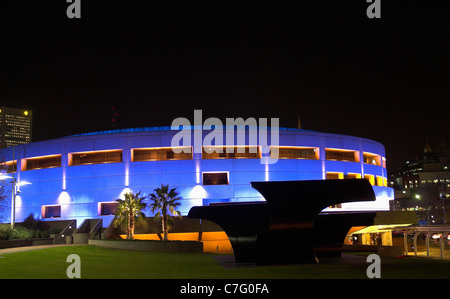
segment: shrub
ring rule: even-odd
[[[24,239],[28,240],[32,238],[33,237],[31,231],[24,227],[17,226],[13,231],[12,229],[12,234],[11,234],[9,239]]]
[[[11,236],[13,231],[10,225],[8,224],[0,224],[0,240],[6,240],[10,239],[10,235]]]
[[[33,214],[30,214],[21,224],[17,224],[14,231],[9,224],[0,224],[0,240],[23,239],[28,240],[34,238],[48,238],[52,232],[52,231],[48,229],[48,224],[38,219],[35,219]]]
[[[31,232],[31,231],[26,228],[18,226],[13,230],[9,224],[0,224],[0,240],[24,239],[30,240],[33,236]]]

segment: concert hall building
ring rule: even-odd
[[[263,153],[257,144],[243,145],[245,153],[227,153],[225,143],[223,153],[208,153],[204,147],[199,151],[176,153],[171,148],[172,137],[179,132],[168,126],[124,129],[87,133],[51,140],[28,143],[0,150],[5,175],[17,179],[18,190],[16,197],[15,222],[21,222],[31,213],[44,220],[66,220],[75,219],[79,225],[86,219],[102,219],[105,228],[111,223],[116,205],[115,200],[122,197],[124,193],[131,191],[147,195],[162,184],[168,184],[172,187],[176,187],[182,197],[180,211],[182,215],[187,215],[191,207],[222,202],[243,202],[264,200],[260,193],[251,187],[250,182],[258,181],[313,180],[363,178],[370,182],[376,195],[376,201],[347,203],[330,207],[324,207],[324,211],[389,211],[389,201],[394,198],[393,189],[387,186],[387,178],[385,148],[380,142],[358,137],[325,133],[301,129],[279,128],[278,161],[272,164],[262,163],[263,159],[269,153]],[[314,198],[304,198],[299,192],[298,200],[314,200]],[[10,221],[10,212],[6,211],[3,219]],[[209,130],[202,130],[203,137],[208,134]],[[152,217],[151,212],[147,209],[146,215]]]

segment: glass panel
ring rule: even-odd
[[[114,215],[116,211],[118,204],[117,202],[113,202],[109,203],[101,203],[101,214],[99,215]]]
[[[325,150],[326,156],[326,160],[346,161],[353,162],[357,162],[357,160],[355,157],[357,153],[356,151],[352,151],[334,150],[327,149]]]
[[[292,147],[279,147],[279,153],[278,158],[281,159],[311,159],[315,160],[318,159],[318,155],[316,155],[316,149],[314,148]]]
[[[60,167],[61,165],[61,156],[59,155],[57,156],[46,157],[38,158],[26,159],[24,171],[29,170],[47,168],[56,167]]]
[[[17,168],[17,161],[10,161],[8,162],[4,162],[0,163],[0,171],[3,173],[11,173],[16,172]]]
[[[349,179],[359,179],[361,178],[361,174],[353,173],[348,173],[346,178]]]
[[[326,179],[344,179],[344,177],[343,173],[339,173],[327,172],[326,175]]]
[[[61,217],[61,206],[46,206],[45,209],[45,213],[44,218],[56,218]]]
[[[225,146],[221,148],[214,146],[208,146],[202,148],[202,158],[205,159],[260,159],[261,155],[258,146],[244,146],[240,147],[234,146]],[[220,153],[216,152],[221,149]]]
[[[226,172],[220,172],[216,173],[203,173],[203,185],[228,185],[228,173]]]
[[[379,155],[372,154],[368,153],[363,153],[363,155],[364,163],[371,164],[379,166],[381,166],[381,160]]]
[[[174,160],[188,160],[193,159],[192,149],[189,147],[185,147],[183,148],[178,148],[178,150],[182,150],[181,153],[175,153],[172,148],[166,148],[144,149],[133,149],[133,162],[146,161],[151,161]],[[190,153],[186,153],[186,149],[190,149]]]
[[[112,163],[122,162],[122,150],[117,150],[115,151],[90,152],[82,153],[76,153],[72,154],[72,161],[70,165],[72,166],[89,164]]]

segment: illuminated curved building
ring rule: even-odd
[[[262,196],[249,185],[253,181],[313,180],[331,179],[366,178],[372,184],[377,198],[376,202],[354,202],[331,207],[325,207],[325,211],[376,211],[389,210],[389,200],[393,199],[393,190],[387,186],[387,172],[384,146],[377,142],[363,138],[297,129],[279,128],[279,151],[278,162],[271,164],[260,163],[265,155],[258,146],[244,146],[246,153],[208,153],[204,147],[197,153],[175,153],[171,147],[171,139],[180,130],[173,130],[169,127],[150,127],[146,128],[123,129],[82,134],[52,140],[28,143],[12,148],[1,149],[0,155],[8,169],[9,174],[17,179],[20,191],[16,197],[16,221],[20,222],[31,213],[40,218],[48,220],[63,220],[76,219],[79,224],[85,219],[102,218],[104,226],[108,226],[112,219],[116,205],[115,201],[129,191],[138,192],[147,195],[162,184],[167,184],[178,189],[182,198],[181,214],[186,215],[192,206],[205,205],[216,202],[257,201],[263,200]],[[302,198],[298,200],[314,200],[314,198]],[[256,148],[256,152],[249,151],[251,147]],[[152,216],[150,211],[146,211],[146,216]],[[209,131],[203,130],[203,138]],[[3,217],[8,220],[9,214]]]

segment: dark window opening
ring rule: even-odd
[[[44,218],[57,218],[61,217],[61,206],[46,206],[44,210]]]
[[[101,215],[113,215],[116,213],[116,209],[118,205],[118,203],[116,202],[113,202],[109,203],[101,203],[100,214]]]
[[[229,184],[228,179],[228,173],[226,172],[219,172],[215,173],[203,173],[203,185],[227,185]]]

